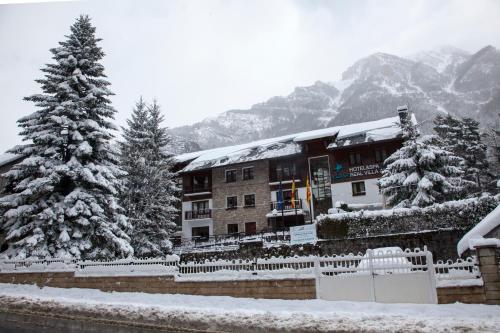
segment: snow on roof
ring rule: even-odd
[[[301,152],[301,147],[300,143],[305,141],[336,136],[339,138],[346,138],[354,135],[369,134],[373,141],[391,138],[398,134],[400,130],[399,123],[399,117],[392,117],[374,121],[338,126],[294,134],[251,142],[249,143],[183,154],[175,157],[176,161],[181,163],[192,161],[181,171],[190,171],[215,167],[237,163],[286,156],[296,154]]]
[[[466,234],[462,238],[457,245],[457,250],[460,257],[468,248],[472,249],[475,247],[473,246],[491,244],[483,237],[495,228],[500,226],[500,205],[499,205],[491,212],[481,221],[475,226]],[[497,241],[500,246],[500,241],[497,240]]]
[[[14,154],[10,153],[2,153],[4,154],[0,154],[0,167],[17,160],[18,159],[22,157],[19,155]]]

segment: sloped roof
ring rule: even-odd
[[[391,117],[374,121],[338,126],[327,128],[304,132],[237,145],[206,150],[178,155],[175,158],[178,163],[189,162],[186,167],[182,170],[183,172],[210,168],[244,162],[286,156],[296,154],[301,152],[301,143],[306,141],[337,136],[337,139],[345,139],[354,136],[364,135],[372,141],[376,141],[391,138],[398,136],[401,132],[399,124],[399,117]]]
[[[460,256],[468,249],[473,247],[474,243],[479,246],[481,240],[485,240],[484,237],[494,229],[500,226],[500,205],[499,205],[491,212],[468,232],[462,238],[457,245],[457,251]],[[500,243],[500,241],[496,240],[497,243]]]

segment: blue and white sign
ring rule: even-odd
[[[290,227],[290,245],[303,244],[314,244],[317,242],[316,225],[314,224],[308,224],[300,226]]]

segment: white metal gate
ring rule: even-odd
[[[432,254],[428,250],[403,251],[399,248],[383,248],[375,250],[369,250],[364,254],[353,255],[353,254],[317,259],[316,268],[316,288],[318,298],[328,300],[367,301],[372,301],[390,303],[437,303],[437,297]]]

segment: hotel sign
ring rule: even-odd
[[[333,177],[333,181],[338,181],[350,178],[362,176],[366,176],[377,175],[381,172],[379,164],[375,163],[376,164],[363,165],[350,167],[345,169],[341,164],[336,164],[335,173]]]
[[[316,228],[316,224],[308,224],[300,226],[290,227],[290,245],[303,244],[308,244],[306,243],[315,244],[317,241]]]

